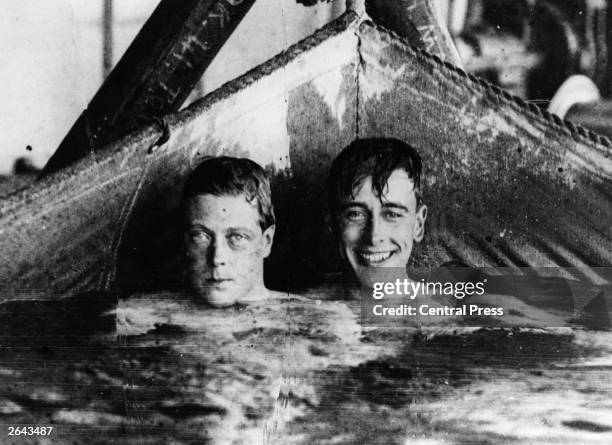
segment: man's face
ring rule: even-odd
[[[413,181],[403,169],[397,169],[390,176],[380,198],[376,196],[372,187],[372,177],[367,177],[354,189],[354,198],[346,197],[339,205],[339,230],[341,254],[349,264],[359,280],[363,283],[367,282],[365,275],[366,269],[374,267],[405,268],[410,257],[414,242],[422,241],[427,209],[423,204],[418,210]]]
[[[216,307],[228,306],[251,296],[250,292],[263,290],[263,261],[270,253],[274,232],[274,225],[262,232],[259,222],[259,215],[255,203],[249,203],[243,194],[235,196],[229,195],[217,196],[206,194],[190,198],[187,210],[187,228],[185,234],[186,255],[188,277],[193,288],[206,302]]]

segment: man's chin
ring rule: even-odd
[[[229,296],[209,296],[205,298],[207,304],[215,308],[224,308],[232,306],[239,300],[235,297]]]
[[[202,289],[195,289],[196,298],[200,301],[205,303],[210,306],[216,308],[222,308],[231,306],[237,303],[240,299],[236,292],[212,290],[208,288]]]
[[[391,262],[387,265],[381,266],[375,266],[353,265],[352,269],[357,280],[361,285],[368,288],[373,286],[374,283],[383,282],[393,282],[398,278],[402,279],[405,278],[406,268],[405,266],[399,266]]]

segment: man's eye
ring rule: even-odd
[[[190,231],[189,233],[189,237],[192,241],[200,243],[207,243],[211,241],[211,236],[205,232],[201,231]]]
[[[244,234],[236,233],[228,236],[228,238],[229,242],[233,245],[240,245],[245,243],[249,238]]]
[[[387,210],[383,212],[383,217],[386,219],[398,219],[403,217],[403,215],[402,213],[390,210]]]
[[[365,213],[363,211],[355,210],[346,210],[344,214],[345,219],[346,219],[352,222],[356,222],[364,220],[366,217]]]

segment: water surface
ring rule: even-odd
[[[359,323],[359,305],[340,301],[326,302],[290,297],[253,305],[214,310],[195,304],[182,294],[159,293],[135,296],[120,303],[101,293],[59,302],[16,302],[0,305],[0,418],[2,443],[173,444],[209,443],[254,444],[405,444],[567,443],[612,444],[612,333],[583,329],[472,328],[441,324],[424,327],[362,329]],[[7,437],[7,426],[20,424],[54,425],[51,437]]]

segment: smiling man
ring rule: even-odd
[[[265,289],[263,277],[264,259],[270,254],[275,230],[275,218],[271,198],[270,184],[263,169],[252,160],[227,157],[206,159],[189,176],[183,192],[183,208],[185,219],[184,241],[185,245],[186,273],[189,284],[197,296],[210,305],[216,307],[226,307],[237,303],[259,300],[277,293]]]
[[[332,164],[329,179],[329,205],[332,227],[339,242],[340,252],[346,267],[346,271],[356,284],[370,284],[369,271],[386,268],[396,274],[400,270],[405,273],[414,245],[423,239],[427,208],[422,202],[420,187],[422,165],[420,157],[414,148],[396,139],[386,138],[358,139],[342,151]]]

